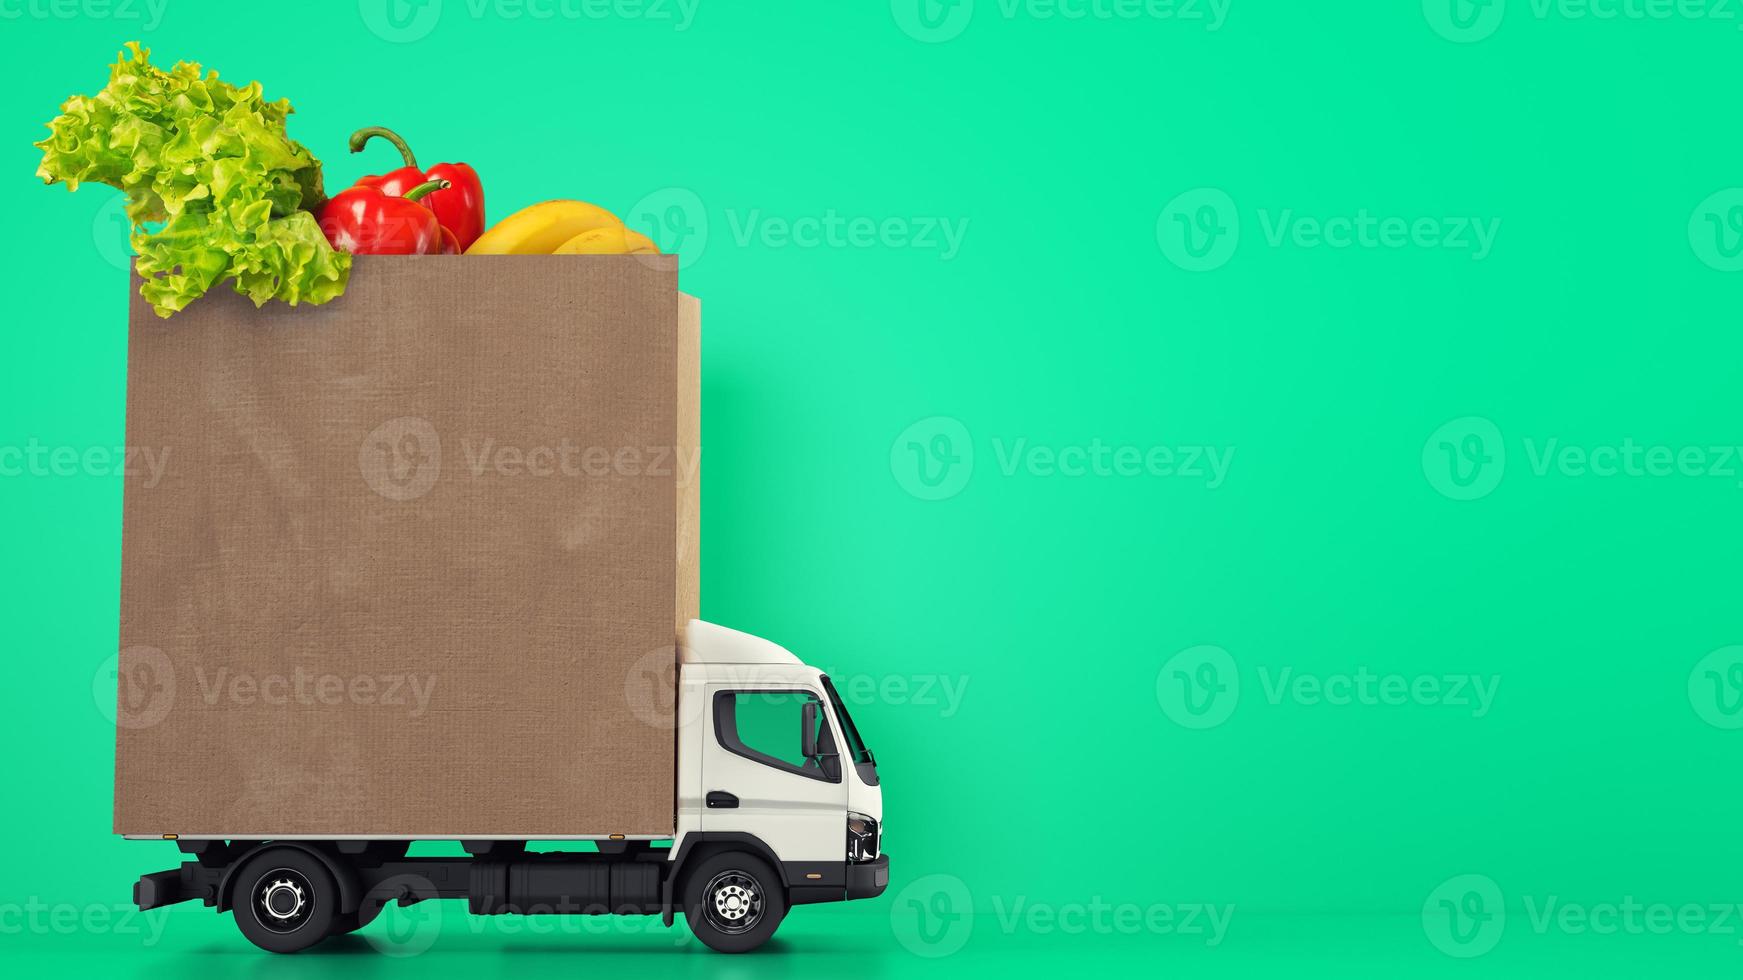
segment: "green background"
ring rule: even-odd
[[[7,325],[0,361],[0,447],[114,447],[124,442],[125,280],[114,190],[41,188],[33,142],[65,96],[98,90],[122,41],[140,38],[163,64],[188,57],[295,103],[291,132],[327,162],[329,188],[390,163],[384,146],[349,159],[343,138],[360,125],[393,125],[430,161],[463,158],[485,175],[492,218],[549,197],[580,197],[612,208],[685,254],[684,287],[705,299],[705,616],[779,641],[842,682],[884,775],[893,886],[879,901],[795,911],[765,957],[726,959],[644,923],[470,923],[454,909],[428,954],[396,958],[365,934],[298,958],[268,958],[198,905],[158,912],[161,935],[115,921],[137,874],[174,864],[171,847],[110,837],[112,733],[92,691],[116,646],[121,478],[106,473],[2,475],[6,870],[0,874],[0,956],[121,974],[157,970],[434,975],[588,970],[735,975],[1032,974],[1107,966],[1226,974],[1431,975],[1529,973],[1736,975],[1743,914],[1695,926],[1685,911],[1743,901],[1737,814],[1738,594],[1739,412],[1743,135],[1735,109],[1743,7],[1715,2],[1611,16],[1529,0],[1341,5],[1209,0],[1168,17],[1104,0],[1099,17],[1045,16],[1050,4],[957,3],[930,29],[909,0],[819,4],[701,1],[692,11],[428,0],[399,31],[377,3],[120,5],[6,0],[0,37],[10,82],[0,117]],[[1007,455],[1026,447],[1214,447],[1231,462],[1220,483],[1181,472],[1070,475]],[[1414,684],[1499,683],[1485,711],[1429,695],[1333,704],[1275,682],[1282,672],[1333,686],[1361,672]],[[1222,941],[1168,927],[1059,926],[1097,902],[1147,913],[1205,903],[1235,908]],[[1610,477],[1537,457],[1556,447],[1663,447],[1698,464]],[[1313,223],[1364,215],[1413,225],[1415,243],[1323,244]],[[872,240],[787,241],[784,226],[833,215],[878,223]],[[1605,932],[1602,910],[1631,901],[1685,915],[1667,929],[1655,914]],[[1179,222],[1222,230],[1202,267]],[[1599,926],[1540,916],[1549,903],[1597,913]],[[1471,221],[1495,230],[1487,253],[1476,250]],[[1442,921],[1442,897],[1477,917]]]

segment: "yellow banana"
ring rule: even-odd
[[[552,200],[530,206],[500,221],[474,242],[466,251],[466,255],[551,254],[560,246],[584,232],[602,229],[622,229],[622,222],[608,210],[585,202],[570,200]]]
[[[659,254],[657,246],[643,234],[620,226],[597,228],[584,232],[565,242],[555,250],[555,254]]]

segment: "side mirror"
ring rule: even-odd
[[[818,724],[818,704],[814,702],[806,702],[802,708],[801,754],[806,759],[814,759],[818,754],[818,748],[816,736]]]

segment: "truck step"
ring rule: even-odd
[[[143,875],[134,885],[134,902],[142,912],[188,900],[193,896],[183,894],[180,869],[174,869]]]

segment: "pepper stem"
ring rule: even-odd
[[[384,127],[369,127],[357,130],[349,139],[350,152],[356,153],[361,151],[370,138],[381,137],[396,147],[401,154],[406,166],[419,170],[414,156],[408,145],[398,134]]]
[[[451,185],[451,181],[438,179],[424,182],[406,191],[402,196],[405,200],[416,201],[434,191],[448,189]]]

